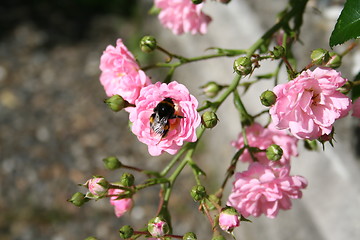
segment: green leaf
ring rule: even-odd
[[[336,45],[341,44],[351,39],[357,39],[360,35],[360,0],[347,0],[341,13],[338,19],[334,29],[330,37],[329,44],[331,48]]]

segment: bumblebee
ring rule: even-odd
[[[153,113],[150,117],[150,128],[151,134],[154,134],[161,137],[160,140],[165,137],[168,132],[170,128],[170,124],[169,120],[171,119],[180,118],[185,118],[182,116],[176,115],[175,112],[175,105],[171,97],[167,97],[157,104],[157,106],[153,109]]]

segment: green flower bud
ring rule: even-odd
[[[119,159],[113,156],[109,156],[111,157],[104,158],[103,161],[106,168],[110,170],[114,170],[122,167],[122,163],[118,160]]]
[[[304,142],[304,147],[308,150],[312,151],[316,151],[318,149],[316,140],[310,140],[306,139]]]
[[[119,234],[122,239],[127,239],[132,237],[134,232],[134,231],[132,227],[128,225],[126,225],[122,226],[119,230]]]
[[[68,201],[72,203],[76,206],[78,207],[82,206],[85,202],[89,201],[89,199],[85,198],[85,194],[84,194],[80,192],[76,192],[76,193],[72,195],[72,196]]]
[[[269,146],[266,150],[266,155],[269,160],[276,161],[280,160],[283,154],[283,151],[279,145],[273,144]]]
[[[208,97],[212,98],[217,96],[217,95],[223,88],[224,87],[219,85],[215,82],[212,81],[200,87],[203,89],[203,93]]]
[[[86,240],[98,240],[98,239],[92,236],[90,236],[85,239]]]
[[[216,126],[218,121],[218,118],[215,112],[213,112],[207,111],[202,114],[201,121],[204,127],[207,128],[212,128]]]
[[[285,48],[281,46],[275,46],[272,52],[274,59],[278,59],[284,56],[285,54]]]
[[[236,73],[240,75],[247,75],[252,72],[252,63],[250,58],[246,57],[240,57],[234,61],[233,68]]]
[[[269,107],[273,105],[274,104],[275,104],[277,97],[274,92],[270,91],[271,90],[267,90],[265,91],[261,94],[260,99],[261,102],[264,106]]]
[[[316,64],[317,65],[321,65],[325,63],[330,59],[329,52],[327,50],[320,48],[313,50],[311,54],[312,63]]]
[[[192,232],[189,232],[185,234],[184,233],[183,240],[196,240],[197,238],[196,234]]]
[[[325,65],[325,67],[333,68],[337,68],[341,66],[342,62],[342,57],[338,54],[334,52],[330,52],[329,54],[330,58],[329,59]]]
[[[155,217],[148,222],[148,231],[153,237],[157,237],[158,238],[163,236],[169,233],[170,229],[166,221],[161,217]]]
[[[197,185],[195,186],[191,189],[190,194],[194,200],[195,201],[197,202],[202,200],[207,196],[205,187],[201,185]]]
[[[199,4],[203,2],[203,0],[192,0],[192,3],[195,4]]]
[[[157,43],[156,39],[152,36],[144,36],[140,41],[140,47],[143,52],[148,53],[152,52],[153,51],[157,48]]]
[[[337,89],[337,90],[346,95],[347,94],[353,89],[353,82],[349,81],[347,81],[344,85]]]
[[[107,105],[112,111],[117,112],[131,105],[119,95],[113,95],[113,96],[109,98],[104,100],[104,104],[105,102]]]
[[[132,174],[128,173],[123,173],[122,177],[121,175],[121,179],[120,181],[122,186],[127,187],[133,186],[134,184],[134,176]]]

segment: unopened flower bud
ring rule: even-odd
[[[339,88],[337,90],[346,95],[347,94],[353,89],[353,83],[351,81],[347,81],[346,83],[345,81],[345,84]]]
[[[330,52],[329,55],[330,57],[328,61],[326,62],[325,67],[333,68],[334,69],[340,67],[342,63],[342,57],[338,54],[334,52]]]
[[[123,173],[122,177],[121,175],[121,179],[120,181],[122,186],[127,187],[133,186],[134,184],[134,176],[132,174],[128,173]]]
[[[144,36],[140,41],[140,47],[143,52],[148,53],[149,53],[155,50],[157,46],[157,42],[155,38],[152,36]]]
[[[201,87],[203,91],[203,92],[206,96],[211,98],[216,97],[218,93],[222,90],[223,86],[218,85],[216,82],[211,81],[206,84],[202,86]]]
[[[275,46],[272,52],[274,59],[278,59],[284,56],[285,54],[285,48],[281,46]]]
[[[240,75],[248,75],[252,70],[252,63],[250,58],[246,57],[240,57],[234,61],[233,68],[236,73]]]
[[[329,142],[331,146],[333,146],[334,132],[335,134],[334,128],[333,126],[331,133],[329,134],[324,134],[317,139],[323,146],[324,148],[324,144],[327,142]]]
[[[105,102],[107,105],[112,111],[117,112],[129,106],[129,103],[125,100],[119,95],[113,95],[113,96],[109,98],[104,100],[104,104]]]
[[[117,169],[122,167],[122,165],[120,161],[116,157],[112,156],[110,157],[104,158],[103,160],[104,164],[107,169],[112,170]]]
[[[212,128],[216,126],[218,121],[218,118],[215,112],[209,111],[202,113],[201,121],[204,127],[207,128]]]
[[[190,192],[191,195],[194,200],[195,201],[197,202],[202,200],[207,196],[205,187],[201,185],[197,185],[193,187]]]
[[[318,149],[316,140],[310,140],[306,139],[304,142],[304,146],[307,150],[314,151]]]
[[[273,144],[269,146],[266,150],[266,155],[269,160],[276,161],[280,160],[283,154],[283,151],[279,145]]]
[[[312,63],[316,64],[317,65],[321,65],[327,62],[328,62],[329,58],[330,58],[329,53],[327,50],[320,48],[313,50],[311,54]]]
[[[133,228],[132,227],[128,225],[123,225],[125,226],[122,226],[119,230],[120,237],[123,239],[127,239],[132,237],[134,232]]]
[[[86,185],[91,193],[95,196],[101,196],[107,193],[109,187],[109,183],[102,177],[95,177],[87,181]]]
[[[192,232],[189,232],[185,234],[184,233],[183,240],[196,240],[197,238],[196,234]]]
[[[267,90],[265,91],[261,94],[260,99],[261,102],[264,106],[269,107],[273,105],[274,104],[275,104],[277,97],[274,92],[270,91],[271,90]]]
[[[167,223],[163,218],[159,217],[155,217],[148,222],[148,232],[154,237],[161,237],[169,233],[170,229]]]
[[[68,201],[72,203],[76,206],[80,207],[81,206],[86,202],[90,200],[86,198],[85,199],[85,194],[84,194],[80,192],[76,192],[76,193],[72,195],[72,196]]]
[[[192,0],[192,3],[195,4],[199,4],[203,2],[203,0]]]
[[[240,216],[236,209],[232,207],[225,207],[225,208],[221,210],[221,212],[219,216],[219,225],[221,229],[227,232],[232,232],[234,228],[240,226]]]

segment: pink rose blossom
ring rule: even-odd
[[[359,118],[360,118],[360,98],[357,98],[354,102],[353,100],[352,110],[353,112],[352,111],[352,116]]]
[[[287,134],[285,130],[277,130],[271,123],[266,129],[258,123],[254,123],[250,126],[246,127],[246,134],[249,147],[256,147],[262,150],[266,150],[270,145],[275,144],[279,145],[283,149],[283,154],[282,158],[278,161],[269,161],[266,156],[266,153],[264,152],[253,153],[253,155],[261,164],[282,165],[289,164],[291,156],[298,156],[297,148],[297,144],[298,140],[294,137]],[[240,150],[244,145],[243,136],[240,132],[238,140],[232,142],[232,146]],[[244,162],[254,162],[248,150],[246,149],[240,157],[239,159]]]
[[[247,217],[251,215],[257,217],[263,214],[270,218],[276,217],[280,209],[287,210],[291,208],[291,199],[297,199],[302,197],[301,189],[306,188],[307,184],[306,179],[300,176],[290,176],[289,174],[290,168],[285,166],[280,168],[274,168],[255,162],[250,164],[248,170],[240,173],[236,173],[232,191],[228,199],[227,205],[234,207],[239,213],[245,217]]]
[[[192,142],[197,141],[196,129],[199,125],[201,120],[197,110],[198,102],[195,97],[191,95],[185,86],[176,82],[172,82],[168,84],[157,82],[157,83],[143,88],[140,93],[139,97],[135,102],[136,108],[131,111],[129,117],[132,123],[132,131],[138,138],[142,142],[148,145],[148,150],[151,155],[156,156],[160,155],[164,150],[170,154],[175,154],[185,142],[183,141]],[[167,134],[163,138],[162,137],[151,132],[150,127],[150,116],[154,113],[154,109],[166,96],[173,100],[175,107],[175,114],[184,118],[178,118],[170,119],[170,128]]]
[[[207,31],[207,26],[211,19],[210,17],[202,12],[203,3],[199,4],[193,4],[191,0],[155,0],[154,2],[156,7],[162,9],[158,17],[161,23],[167,28],[171,29],[173,33],[177,35],[190,32],[188,33],[194,34],[198,33],[205,34]]]
[[[124,192],[123,190],[119,189],[109,189],[108,193],[110,194],[108,195],[115,195],[111,197],[110,198],[110,204],[114,206],[115,215],[120,218],[123,214],[131,209],[133,205],[133,200],[130,198],[117,199],[120,194]]]
[[[317,67],[314,71],[308,70],[303,72],[295,79],[285,84],[281,84],[277,86],[273,90],[277,96],[277,101],[270,109],[270,113],[273,121],[277,128],[282,129],[289,129],[293,135],[300,139],[316,139],[322,135],[326,134],[330,134],[332,130],[332,126],[337,119],[346,116],[351,107],[351,102],[349,98],[336,90],[346,83],[347,79],[342,78],[340,73],[332,69]]]
[[[100,69],[102,72],[100,77],[100,81],[104,88],[106,93],[109,97],[117,94],[119,95],[129,102],[133,104],[137,98],[142,87],[152,84],[150,80],[146,75],[140,68],[133,55],[131,54],[123,43],[121,39],[118,39],[116,43],[116,47],[109,45],[103,53],[100,60]]]

